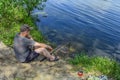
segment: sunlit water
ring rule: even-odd
[[[87,51],[90,53],[99,55],[112,56],[116,58],[116,59],[120,59],[120,0],[49,0],[45,3],[46,7],[44,8],[44,12],[39,10],[35,9],[33,15],[36,13],[43,12],[39,14],[38,13],[38,18],[41,21],[37,20],[36,23],[38,27],[42,32],[49,40],[50,41],[55,43],[59,45],[65,42],[73,42],[75,47],[79,50],[83,49]],[[81,46],[82,43],[82,48]]]

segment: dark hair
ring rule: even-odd
[[[20,31],[20,32],[29,31],[33,28],[30,27],[26,24],[25,24],[21,26]]]

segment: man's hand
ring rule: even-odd
[[[26,38],[33,40],[32,36],[31,35],[27,35],[29,36],[26,36]]]
[[[51,51],[54,49],[50,46],[48,44],[46,48]]]

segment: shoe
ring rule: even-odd
[[[47,59],[47,57],[45,57],[41,59],[40,62],[41,62]]]
[[[59,59],[56,55],[54,60],[51,60],[49,59],[50,62],[58,61]]]

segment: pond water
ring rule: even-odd
[[[38,15],[37,18],[36,23],[38,27],[42,32],[48,39],[50,41],[55,43],[59,45],[60,44],[67,42],[71,42],[75,45],[73,46],[79,50],[83,49],[87,51],[91,54],[93,53],[94,54],[106,56],[112,56],[117,59],[120,59],[120,0],[47,0],[47,2],[43,4],[45,4],[46,5],[43,11],[42,9],[41,11],[36,9],[33,12],[33,14],[37,14]]]

